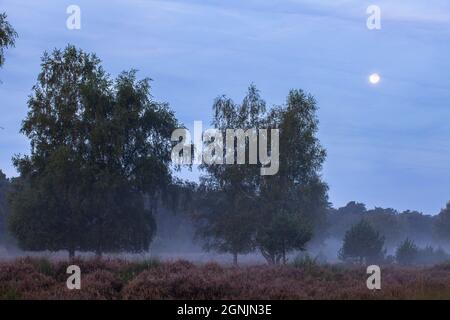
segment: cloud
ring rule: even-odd
[[[298,5],[305,5],[311,8],[315,8],[316,11],[338,16],[340,15],[349,17],[358,18],[366,14],[365,9],[370,5],[377,5],[381,7],[383,19],[394,21],[430,23],[450,23],[450,2],[446,0],[435,0],[431,1],[415,0],[326,0],[289,0],[286,2]]]

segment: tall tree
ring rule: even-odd
[[[30,250],[68,250],[71,258],[77,249],[81,251],[110,252],[125,250],[137,252],[148,249],[155,230],[153,215],[159,194],[171,181],[170,164],[171,133],[178,125],[173,113],[166,104],[156,102],[151,98],[149,80],[137,80],[135,71],[123,73],[113,82],[102,68],[98,58],[69,45],[64,51],[56,50],[50,55],[45,53],[42,59],[42,70],[28,103],[29,109],[28,115],[23,124],[22,131],[31,141],[31,156],[15,157],[14,163],[22,177],[13,186],[10,226],[21,247]]]
[[[2,67],[5,61],[5,49],[12,47],[14,47],[15,43],[15,39],[17,38],[17,34],[13,27],[11,25],[7,20],[7,16],[6,13],[1,13],[0,16],[0,67]]]
[[[260,172],[259,166],[249,163],[250,137],[243,140],[233,139],[231,146],[224,144],[223,155],[227,153],[226,147],[232,149],[232,161],[237,164],[238,149],[242,148],[245,150],[246,164],[239,164],[233,165],[221,164],[203,165],[202,168],[205,173],[202,178],[199,195],[199,210],[196,216],[199,224],[197,235],[205,240],[205,247],[208,251],[212,249],[222,252],[232,253],[234,263],[237,264],[238,254],[244,254],[253,250],[254,244],[253,238],[256,226],[254,219],[254,211],[256,204]],[[241,129],[245,131],[259,128],[265,115],[266,105],[255,86],[251,85],[241,104],[236,104],[230,99],[224,96],[218,97],[213,106],[214,115],[212,124],[225,137],[228,129]]]
[[[289,94],[285,105],[275,108],[269,114],[266,121],[267,128],[279,129],[280,133],[279,151],[280,153],[278,174],[270,176],[263,176],[261,183],[259,205],[259,225],[257,233],[257,243],[263,256],[271,263],[286,262],[286,256],[289,251],[298,250],[304,250],[307,242],[311,239],[313,232],[324,225],[328,208],[327,185],[321,180],[320,173],[326,154],[317,137],[318,128],[317,105],[314,98],[300,90],[291,90]]]
[[[214,104],[214,118],[212,124],[224,134],[227,128],[248,130],[254,128],[256,133],[262,129],[278,129],[280,133],[280,147],[279,172],[271,176],[261,176],[261,161],[257,164],[250,164],[248,157],[247,164],[233,165],[208,165],[203,167],[207,173],[203,178],[202,204],[205,210],[200,215],[202,224],[199,230],[200,235],[207,240],[207,247],[233,253],[236,262],[238,253],[245,253],[257,246],[269,263],[286,262],[286,254],[293,250],[304,250],[306,244],[312,236],[312,231],[323,223],[328,205],[326,192],[328,187],[321,181],[319,173],[326,154],[316,136],[318,125],[316,114],[317,107],[313,98],[295,90],[290,92],[286,106],[276,108],[267,115],[265,103],[254,86],[250,86],[248,93],[241,105],[237,105],[226,97],[219,97]],[[249,151],[249,138],[244,143],[231,145],[235,161],[240,147]],[[224,155],[230,146],[224,146]],[[269,154],[273,151],[268,146]]]

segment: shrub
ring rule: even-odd
[[[54,275],[55,271],[55,269],[52,263],[46,258],[35,258],[37,259],[32,259],[30,260],[32,265],[34,265],[38,272],[48,276],[50,276]]]
[[[422,265],[431,265],[440,264],[446,262],[450,260],[450,258],[449,254],[445,252],[442,248],[435,249],[430,246],[428,246],[422,249],[419,249],[417,259],[417,264]]]
[[[419,250],[415,243],[407,238],[407,239],[403,241],[397,249],[396,252],[396,260],[399,264],[404,265],[412,265],[416,263],[419,252]]]
[[[320,266],[317,257],[313,258],[309,254],[305,254],[303,255],[297,255],[294,259],[291,265],[297,268],[310,269]]]

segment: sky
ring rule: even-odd
[[[14,154],[29,154],[29,141],[18,131],[27,111],[27,101],[40,69],[40,58],[43,52],[73,44],[89,52],[95,52],[102,61],[104,67],[113,77],[124,70],[137,69],[139,77],[152,77],[152,93],[156,100],[168,102],[180,120],[190,128],[196,119],[210,123],[212,102],[216,96],[225,94],[240,103],[250,83],[254,83],[269,106],[283,104],[290,89],[301,89],[315,96],[318,102],[320,126],[319,137],[328,154],[322,175],[329,186],[330,201],[337,208],[353,200],[364,203],[369,207],[391,207],[402,211],[409,209],[436,215],[450,198],[450,51],[450,2],[446,0],[373,0],[191,0],[187,1],[117,0],[0,0],[0,11],[5,11],[19,35],[15,48],[8,50],[5,65],[0,71],[0,135],[0,168],[10,177],[18,175],[10,161]],[[66,26],[68,5],[78,5],[81,10],[81,30],[69,30]],[[369,16],[365,11],[369,5],[378,5],[381,10],[381,30],[368,30],[366,23]],[[377,85],[370,84],[367,78],[376,71],[382,79]],[[198,171],[180,173],[184,178],[197,179]]]

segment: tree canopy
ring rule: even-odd
[[[10,226],[21,247],[30,250],[68,250],[72,257],[75,250],[103,252],[126,251],[136,252],[148,249],[155,230],[153,215],[160,192],[171,183],[170,161],[171,133],[177,126],[177,120],[167,104],[154,101],[150,95],[150,79],[137,80],[135,71],[123,72],[114,81],[106,73],[95,55],[86,53],[70,45],[63,50],[56,50],[51,54],[45,53],[42,59],[42,69],[28,103],[29,111],[21,130],[31,140],[31,156],[16,156],[13,162],[22,176],[13,186]]]
[[[442,241],[446,243],[450,242],[450,202],[448,202],[445,208],[441,210],[441,211],[437,217],[437,218],[434,225],[435,234],[438,239],[438,240]]]
[[[286,262],[286,253],[295,250],[304,250],[307,242],[311,239],[313,232],[317,232],[324,224],[328,207],[327,185],[322,181],[320,175],[326,152],[317,137],[318,128],[317,109],[316,99],[300,90],[291,90],[288,95],[285,104],[272,109],[267,117],[266,123],[269,128],[277,128],[280,132],[280,147],[279,171],[276,175],[264,176],[261,182],[259,205],[259,221],[262,221],[257,233],[258,245],[263,256],[271,263]]]
[[[1,13],[0,16],[0,67],[2,67],[5,61],[5,49],[12,47],[14,47],[16,38],[18,37],[17,33],[8,21],[6,13]]]
[[[6,223],[5,223],[7,219],[9,208],[8,204],[7,203],[7,194],[9,190],[10,186],[10,183],[5,174],[0,170],[0,243],[4,243],[7,237],[7,232]]]
[[[237,263],[237,255],[247,253],[255,248],[254,237],[257,225],[255,218],[255,209],[257,205],[258,188],[260,177],[260,165],[251,164],[247,160],[246,164],[232,165],[202,165],[203,173],[198,200],[199,209],[196,216],[198,224],[198,236],[204,239],[206,249],[214,249],[220,252],[228,252],[233,254],[235,263]],[[213,106],[213,115],[212,125],[225,135],[228,129],[235,129],[250,130],[259,128],[265,115],[266,105],[255,86],[251,85],[241,104],[236,104],[230,99],[225,96],[221,96],[216,99]],[[233,139],[232,146],[225,146],[223,152],[226,153],[226,147],[231,148],[233,155],[232,160],[236,162],[238,148],[249,150],[250,138],[243,138],[246,140],[240,141]],[[247,150],[244,155],[249,159]]]
[[[370,223],[365,220],[361,220],[360,222],[352,226],[346,233],[343,240],[343,245],[339,253],[340,258],[343,260],[355,260],[360,263],[370,263],[382,261],[384,257],[385,251],[384,247],[385,241],[384,237],[380,235],[380,233],[374,229]]]
[[[246,253],[254,247],[259,249],[268,262],[273,263],[286,262],[286,253],[295,250],[304,250],[306,244],[311,238],[314,229],[324,222],[326,210],[328,206],[326,184],[321,181],[320,172],[325,156],[325,151],[321,146],[316,136],[318,125],[316,114],[317,109],[315,100],[300,90],[293,90],[289,93],[286,104],[266,112],[266,103],[261,98],[255,86],[251,85],[240,106],[225,96],[217,98],[213,107],[214,115],[212,125],[223,132],[228,128],[237,128],[245,130],[250,136],[252,128],[256,134],[262,129],[278,130],[280,135],[279,145],[280,155],[278,162],[279,170],[275,175],[260,175],[261,163],[255,164],[226,165],[203,165],[206,174],[202,177],[202,201],[203,213],[199,215],[201,223],[199,233],[206,241],[206,247],[235,254]],[[233,153],[236,159],[240,147],[244,148],[248,156],[252,137],[248,136],[244,142],[232,144]],[[270,140],[268,150],[272,153]]]

